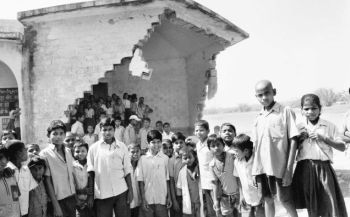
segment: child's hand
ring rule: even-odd
[[[166,201],[167,199],[167,203],[166,204],[168,209],[170,209],[172,206],[172,202],[170,198],[170,197],[167,196]]]
[[[288,170],[286,170],[283,177],[282,182],[282,186],[286,187],[290,185],[291,185],[292,181],[292,172]]]
[[[305,131],[302,131],[299,136],[298,138],[298,142],[301,143],[305,140],[309,138],[309,134]]]
[[[239,207],[242,209],[243,208],[245,210],[247,210],[247,204],[244,198],[244,197],[241,196],[240,199]]]
[[[322,142],[326,142],[326,137],[320,134],[315,132],[311,132],[309,135],[310,140],[311,139],[315,139]]]
[[[127,200],[127,204],[130,204],[132,202],[133,198],[133,191],[129,189],[128,191]]]

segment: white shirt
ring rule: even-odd
[[[210,171],[209,164],[213,159],[213,154],[209,149],[207,145],[207,140],[202,143],[199,141],[196,145],[196,147],[198,158],[199,167],[201,179],[201,185],[202,189],[212,190],[213,186],[212,185],[212,181],[215,180],[215,179]]]
[[[143,150],[148,148],[147,135],[147,133],[151,130],[153,129],[151,127],[147,128],[149,129],[141,128],[139,132],[140,136],[141,144],[141,149]]]
[[[163,140],[168,139],[171,141],[172,140],[172,136],[175,134],[172,132],[167,133],[164,131],[163,130],[162,137]]]
[[[87,168],[87,164],[84,165],[84,166],[79,163],[77,159],[76,161],[73,162],[73,174],[75,182],[76,189],[80,190],[86,188],[88,183],[88,177]]]
[[[116,126],[114,136],[116,140],[117,140],[124,143],[124,134],[125,128],[123,126],[119,126],[118,129]]]
[[[28,214],[29,202],[29,193],[30,191],[38,186],[37,182],[36,182],[31,173],[29,168],[25,165],[21,166],[20,170],[11,162],[10,161],[7,163],[7,167],[15,171],[14,175],[16,180],[17,181],[20,193],[19,201],[21,214],[22,216]]]
[[[146,201],[150,204],[159,204],[164,205],[166,204],[167,188],[167,180],[169,180],[168,166],[166,164],[163,156],[161,156],[160,152],[154,156],[149,152],[145,155],[141,156],[136,171],[137,180],[144,182],[145,195]]]
[[[77,121],[72,125],[71,129],[71,133],[72,133],[79,136],[79,137],[83,137],[85,135],[83,125],[84,124],[79,121]]]
[[[234,175],[235,177],[239,177],[241,184],[243,196],[245,200],[248,204],[252,206],[256,206],[259,205],[261,200],[262,196],[259,192],[258,188],[253,185],[252,167],[253,165],[253,156],[251,156],[249,160],[244,159],[240,161],[237,159],[234,160]]]
[[[97,139],[97,135],[93,134],[91,136],[88,134],[87,134],[83,137],[83,141],[88,144],[89,148],[93,143],[95,143]]]
[[[128,189],[125,179],[126,176],[132,172],[129,154],[127,149],[125,145],[119,141],[115,141],[110,145],[106,143],[102,140],[100,140],[92,145],[88,151],[87,160],[87,171],[93,171],[95,174],[95,198],[99,199],[103,199],[119,195],[124,192]]]

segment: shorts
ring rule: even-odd
[[[267,176],[266,174],[256,175],[256,181],[258,185],[258,189],[262,192],[260,192],[263,198],[267,198],[266,197],[275,199],[276,198],[281,202],[285,203],[288,202],[293,202],[293,197],[291,184],[290,186],[283,186],[282,183],[282,179],[274,177],[275,176]]]

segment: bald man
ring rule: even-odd
[[[260,189],[265,202],[265,215],[268,217],[275,217],[275,209],[274,198],[277,197],[285,208],[290,216],[295,217],[297,213],[294,205],[291,187],[293,168],[297,144],[296,139],[299,134],[296,125],[293,111],[289,108],[277,103],[274,99],[276,91],[271,82],[267,80],[262,80],[257,83],[255,87],[255,93],[258,100],[263,107],[256,120],[253,130],[253,138],[255,149],[255,155],[252,170],[252,175],[255,176],[256,183]]]

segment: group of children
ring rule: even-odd
[[[263,106],[255,121],[251,138],[245,134],[237,135],[235,126],[229,123],[222,124],[217,135],[209,133],[209,123],[203,119],[194,123],[194,133],[198,141],[179,132],[171,133],[169,125],[158,122],[155,129],[150,129],[150,119],[143,118],[144,130],[140,130],[140,140],[131,140],[125,143],[116,136],[118,121],[108,117],[101,119],[99,126],[99,140],[90,145],[82,140],[73,142],[69,145],[69,137],[65,124],[61,121],[52,121],[47,131],[50,144],[39,153],[39,146],[33,144],[26,146],[20,141],[7,138],[0,150],[0,189],[1,193],[0,206],[0,216],[45,216],[70,217],[74,216],[119,217],[151,217],[258,216],[275,216],[275,199],[279,200],[290,216],[298,216],[296,209],[307,209],[310,217],[327,216],[348,217],[342,193],[332,166],[333,158],[332,148],[344,151],[346,138],[339,134],[334,124],[320,118],[321,104],[317,95],[307,94],[301,98],[301,108],[305,120],[297,124],[293,110],[274,101],[276,92],[271,83],[265,80],[257,83],[255,90],[257,99]],[[140,119],[130,116],[130,124]]]

